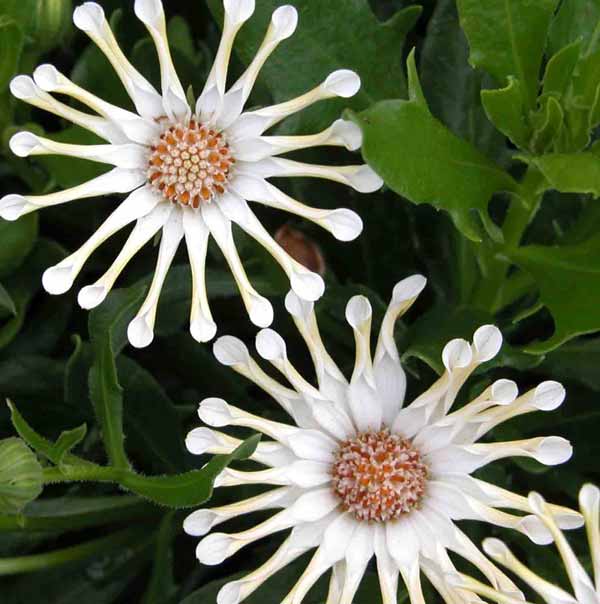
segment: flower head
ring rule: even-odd
[[[285,341],[271,329],[261,330],[256,339],[257,353],[283,374],[291,386],[285,386],[262,370],[242,342],[228,335],[217,340],[213,349],[218,360],[256,383],[279,403],[292,419],[290,424],[260,418],[215,397],[201,402],[198,416],[211,427],[240,426],[260,431],[271,439],[259,445],[252,459],[267,468],[257,471],[224,470],[217,480],[219,488],[252,483],[277,487],[253,498],[220,507],[195,511],[185,521],[185,530],[191,535],[203,536],[214,527],[234,517],[268,509],[278,510],[268,520],[243,532],[231,534],[217,532],[204,537],[196,549],[200,562],[216,565],[250,543],[277,532],[292,529],[282,545],[268,561],[250,575],[225,585],[218,596],[218,604],[233,604],[243,600],[273,574],[305,552],[317,548],[307,568],[283,603],[298,604],[321,575],[332,569],[328,603],[350,604],[371,558],[375,556],[384,604],[395,603],[399,577],[403,578],[413,603],[424,603],[420,580],[421,571],[448,602],[481,601],[470,589],[451,585],[446,576],[456,573],[448,552],[457,553],[478,567],[495,587],[520,599],[518,588],[457,528],[456,520],[472,519],[518,530],[540,544],[552,541],[552,530],[534,513],[528,499],[469,475],[492,461],[513,456],[531,457],[546,465],[560,464],[571,456],[571,444],[559,437],[546,437],[507,442],[477,442],[499,424],[511,418],[537,410],[550,411],[562,404],[565,389],[557,382],[544,382],[519,397],[516,383],[502,378],[490,385],[470,403],[451,411],[459,390],[476,367],[494,357],[502,345],[499,329],[488,324],[475,331],[472,344],[462,339],[451,340],[443,349],[444,374],[426,391],[404,407],[406,380],[393,334],[396,320],[409,308],[425,285],[425,279],[417,274],[398,283],[384,318],[375,351],[371,356],[371,305],[363,295],[350,299],[345,315],[354,332],[356,355],[353,375],[348,382],[323,345],[312,304],[289,292],[285,303],[310,351],[318,382],[316,387],[304,379],[287,358]],[[240,442],[219,430],[201,427],[190,432],[186,442],[191,453],[224,453],[233,450]],[[563,528],[580,526],[580,514],[557,506],[549,506]]]
[[[574,596],[538,575],[519,560],[502,541],[495,539],[485,539],[483,546],[484,550],[491,558],[511,571],[542,597],[547,604],[600,604],[600,490],[595,485],[587,484],[580,490],[579,497],[580,510],[583,516],[591,555],[593,578],[589,577],[583,566],[574,553],[561,529],[554,508],[546,502],[542,496],[534,492],[529,495],[530,507],[552,536],[565,568]],[[456,578],[456,583],[464,585],[496,602],[504,603],[506,595],[490,589],[486,586],[467,577],[461,576]]]
[[[114,165],[111,171],[73,188],[44,195],[9,194],[0,200],[0,217],[11,220],[44,207],[107,194],[122,193],[129,194],[82,247],[43,274],[45,290],[55,295],[67,291],[93,251],[116,232],[134,222],[133,230],[111,267],[97,282],[82,289],[77,300],[87,310],[101,303],[130,259],[158,233],[162,233],[155,274],[146,299],[127,332],[133,346],[146,346],[152,341],[157,305],[162,285],[181,240],[185,240],[192,270],[193,290],[190,325],[192,336],[200,341],[210,340],[216,332],[205,289],[205,263],[209,236],[215,240],[230,267],[252,322],[263,328],[271,324],[273,313],[270,303],[252,287],[236,249],[232,234],[232,223],[239,226],[271,253],[290,278],[291,287],[302,299],[317,300],[325,289],[321,276],[300,264],[272,238],[246,202],[252,201],[299,215],[326,228],[339,240],[348,241],[358,236],[362,229],[361,219],[349,209],[314,209],[295,200],[267,181],[271,177],[303,176],[330,179],[367,193],[381,187],[382,181],[366,164],[337,167],[307,164],[278,157],[290,151],[322,145],[339,146],[355,151],[361,144],[361,132],[355,124],[341,119],[319,134],[302,136],[272,136],[263,134],[288,116],[324,98],[353,96],[360,88],[360,78],[348,69],[334,72],[312,90],[288,102],[243,112],[261,67],[280,43],[294,33],[298,14],[292,6],[280,6],[273,14],[263,42],[244,74],[226,90],[228,65],[235,36],[254,11],[254,0],[224,0],[225,16],[221,41],[210,73],[195,106],[191,108],[173,65],[167,38],[165,17],[161,0],[135,0],[135,13],[147,28],[155,44],[160,65],[161,87],[160,93],[135,68],[120,49],[100,6],[88,1],[74,10],[74,24],[91,38],[110,61],[135,106],[135,113],[113,105],[79,87],[51,65],[38,66],[32,78],[18,75],[9,87],[16,97],[70,121],[104,139],[107,144],[81,146],[56,142],[29,132],[18,132],[11,140],[11,150],[21,157],[56,153]],[[65,104],[50,93],[66,95],[89,107],[91,114]]]

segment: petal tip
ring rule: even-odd
[[[154,338],[153,330],[148,323],[146,316],[142,315],[133,319],[130,323],[127,330],[128,339],[131,345],[136,348],[144,348],[151,344]]]
[[[255,345],[258,353],[265,360],[271,361],[285,358],[287,353],[285,341],[283,339],[278,333],[271,329],[263,329],[257,333]]]
[[[27,206],[27,202],[26,198],[18,194],[8,194],[0,199],[0,217],[5,220],[10,221],[14,221],[23,215],[23,213]]]
[[[556,381],[549,380],[541,383],[535,388],[532,404],[536,408],[543,411],[552,411],[559,407],[563,402],[566,395],[566,391],[563,385]]]
[[[473,342],[477,360],[482,363],[490,360],[497,355],[501,348],[503,339],[500,330],[494,325],[483,325],[476,330],[473,337]]]
[[[230,366],[238,364],[246,364],[250,357],[249,352],[245,344],[240,339],[227,335],[217,339],[213,346],[213,353],[218,362],[226,366]]]
[[[273,12],[271,20],[273,26],[275,30],[275,34],[279,40],[283,40],[293,35],[297,27],[298,21],[298,13],[295,7],[291,5],[282,5]]]
[[[20,157],[28,157],[39,143],[38,137],[33,133],[26,131],[16,133],[12,136],[9,142],[9,147],[14,154]]]
[[[370,320],[372,316],[372,308],[369,300],[364,296],[358,295],[352,297],[347,304],[345,313],[346,319],[353,329],[358,330],[366,322]]]
[[[19,99],[24,100],[30,99],[36,97],[38,93],[37,87],[32,78],[25,75],[18,75],[12,79],[9,86],[11,92],[13,96]]]
[[[244,22],[250,18],[254,12],[255,8],[255,0],[224,0],[224,7],[226,16],[233,24],[238,25]]]
[[[223,427],[229,425],[232,419],[232,414],[226,401],[222,399],[214,397],[206,398],[199,404],[198,414],[201,420],[208,425],[215,427]]]
[[[195,340],[201,343],[210,341],[215,337],[217,330],[216,324],[212,321],[202,318],[204,319],[197,319],[190,324],[190,333]]]
[[[418,297],[425,287],[427,283],[427,279],[422,275],[416,274],[408,277],[397,283],[394,288],[392,298],[395,303],[402,302],[413,299]]]
[[[341,69],[334,72],[329,75],[324,82],[323,86],[329,93],[339,97],[348,98],[354,96],[358,91],[360,89],[361,83],[360,77],[353,71],[345,69]]]
[[[99,285],[90,285],[81,289],[78,295],[78,303],[81,308],[88,310],[95,308],[102,303],[108,294],[108,290],[105,286]]]
[[[60,74],[54,66],[50,64],[43,64],[36,68],[33,74],[33,78],[36,84],[43,90],[49,92],[56,90],[60,82]]]
[[[85,32],[94,33],[100,31],[105,21],[105,16],[104,11],[100,5],[94,2],[86,2],[74,9],[73,18],[73,22],[77,28]]]
[[[73,266],[69,264],[62,266],[60,264],[49,268],[43,273],[42,282],[44,289],[49,293],[53,295],[58,295],[63,294],[69,290],[73,284],[74,279]]]

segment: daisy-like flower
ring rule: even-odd
[[[396,603],[400,574],[414,604],[424,604],[420,578],[422,571],[448,603],[481,602],[475,592],[450,584],[445,577],[457,574],[448,552],[455,552],[478,567],[493,586],[517,601],[522,597],[518,589],[454,523],[461,519],[474,519],[520,531],[539,543],[551,542],[551,531],[532,511],[528,499],[470,475],[492,461],[513,456],[531,457],[546,465],[561,464],[571,456],[571,444],[559,437],[544,437],[508,442],[477,442],[497,425],[513,417],[539,410],[550,411],[561,405],[565,392],[559,383],[547,380],[519,397],[516,384],[504,378],[493,383],[470,403],[450,411],[461,387],[477,366],[497,355],[503,338],[497,328],[488,324],[476,330],[471,344],[461,338],[450,341],[443,350],[444,373],[429,389],[403,408],[406,380],[393,334],[396,321],[412,304],[425,285],[425,279],[417,274],[397,284],[382,324],[373,358],[370,351],[371,307],[365,296],[355,296],[347,304],[346,317],[354,332],[357,359],[349,383],[323,346],[312,304],[289,292],[285,304],[310,350],[318,381],[317,388],[305,380],[287,359],[285,341],[270,328],[260,331],[255,342],[259,355],[282,373],[292,387],[285,386],[262,370],[240,340],[226,335],[213,346],[216,359],[253,381],[276,400],[291,418],[290,424],[260,418],[217,398],[206,399],[199,406],[199,418],[211,427],[240,426],[260,431],[271,439],[260,443],[252,459],[266,468],[254,472],[227,468],[217,479],[216,487],[256,484],[277,487],[252,498],[229,505],[196,511],[188,517],[183,528],[191,535],[202,536],[221,523],[238,516],[268,509],[278,510],[269,519],[245,531],[231,534],[214,532],[201,539],[196,554],[202,564],[218,564],[248,544],[280,531],[292,529],[283,543],[268,561],[246,577],[226,584],[219,593],[218,604],[234,604],[242,601],[277,571],[311,549],[317,548],[308,566],[283,603],[299,604],[320,576],[333,568],[327,604],[350,604],[371,558],[375,557],[384,604]],[[201,426],[188,434],[187,447],[194,454],[231,452],[240,442],[220,431]],[[581,526],[581,515],[565,508],[549,506],[562,528]]]
[[[539,594],[547,604],[600,604],[600,491],[595,485],[587,484],[580,490],[579,497],[580,510],[585,520],[585,525],[591,556],[593,581],[588,575],[583,566],[574,553],[560,527],[552,506],[548,505],[542,496],[532,492],[529,497],[530,506],[538,518],[552,535],[573,590],[574,596],[538,575],[519,560],[502,541],[495,539],[485,539],[483,546],[485,553],[511,571]],[[455,582],[477,591],[492,600],[501,604],[505,599],[505,594],[491,590],[486,586],[467,577],[458,576]]]
[[[292,213],[315,222],[344,242],[356,238],[363,228],[359,216],[347,209],[324,210],[305,206],[268,182],[269,177],[319,177],[345,184],[363,193],[379,189],[383,181],[365,164],[336,167],[307,164],[278,157],[286,152],[322,145],[341,146],[353,151],[361,146],[361,132],[355,124],[341,119],[319,134],[302,136],[270,136],[263,133],[289,116],[322,99],[353,96],[360,88],[360,78],[348,69],[334,72],[315,88],[293,100],[250,111],[243,111],[261,67],[281,41],[292,35],[297,25],[297,12],[291,5],[281,6],[273,14],[263,42],[244,74],[226,91],[227,70],[235,36],[254,11],[254,0],[224,0],[225,14],[222,37],[213,66],[195,107],[191,108],[173,65],[167,38],[165,17],[161,0],[135,0],[135,14],[145,24],[155,44],[162,74],[160,94],[135,68],[121,51],[99,5],[88,1],[74,10],[74,24],[92,39],[112,64],[135,106],[136,113],[114,106],[81,88],[49,64],[37,67],[32,78],[18,75],[9,86],[14,96],[70,121],[106,140],[107,144],[82,146],[55,142],[27,131],[18,133],[10,141],[12,151],[20,156],[60,154],[114,165],[114,169],[77,187],[45,195],[8,195],[0,200],[0,217],[11,221],[37,209],[91,197],[117,193],[129,194],[83,246],[44,274],[43,285],[50,294],[67,292],[89,256],[114,233],[132,223],[136,224],[110,269],[96,282],[82,289],[77,299],[83,308],[90,309],[101,303],[130,259],[158,233],[162,235],[154,277],[146,299],[127,332],[133,346],[146,346],[152,341],[157,305],[162,285],[181,240],[185,239],[192,271],[193,285],[190,330],[197,341],[209,341],[217,330],[209,308],[205,285],[205,263],[209,236],[213,237],[230,267],[252,322],[263,328],[272,323],[272,305],[252,287],[236,249],[232,234],[233,222],[264,246],[288,274],[292,288],[301,299],[317,300],[325,290],[321,276],[306,269],[277,244],[247,204],[252,201]],[[86,113],[61,102],[49,92],[68,96],[90,108],[95,114]]]

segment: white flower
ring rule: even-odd
[[[198,544],[197,557],[204,564],[218,564],[249,543],[288,528],[291,532],[274,555],[252,574],[223,586],[218,598],[218,604],[239,603],[281,568],[314,547],[317,551],[283,604],[298,604],[321,575],[333,568],[327,604],[350,604],[371,558],[375,555],[384,604],[395,603],[399,576],[403,577],[413,604],[424,604],[419,575],[423,572],[448,603],[481,602],[472,591],[452,585],[446,576],[457,575],[448,553],[455,552],[477,566],[494,587],[510,594],[513,601],[523,597],[513,583],[481,552],[455,524],[457,520],[474,519],[520,531],[539,543],[551,542],[551,530],[532,512],[528,499],[469,475],[493,460],[514,456],[531,457],[546,465],[564,463],[571,455],[571,445],[562,438],[546,437],[508,442],[477,442],[494,427],[511,418],[534,411],[555,409],[564,401],[564,388],[556,382],[545,382],[518,397],[516,383],[502,378],[487,387],[475,400],[451,412],[458,391],[478,365],[495,357],[501,346],[502,336],[496,326],[483,326],[475,332],[472,345],[460,338],[447,343],[443,352],[444,374],[425,392],[403,409],[406,381],[393,335],[396,320],[410,307],[425,285],[425,279],[417,274],[397,284],[383,321],[373,358],[370,351],[371,307],[365,296],[351,298],[345,311],[356,341],[356,360],[350,384],[328,354],[321,339],[312,305],[290,292],[285,303],[309,348],[318,380],[318,388],[308,383],[288,361],[284,340],[270,328],[260,331],[255,342],[258,353],[284,375],[293,388],[281,384],[259,368],[242,342],[228,335],[217,340],[213,350],[218,360],[256,383],[282,406],[292,419],[292,425],[264,419],[212,397],[201,402],[198,414],[204,423],[214,427],[241,426],[262,432],[271,439],[260,443],[252,459],[267,468],[259,471],[225,470],[217,479],[216,487],[261,484],[279,487],[250,499],[221,507],[196,511],[187,518],[184,528],[190,535],[205,535],[214,527],[236,516],[267,509],[280,510],[263,523],[237,534],[211,533]],[[202,427],[189,432],[187,447],[194,454],[231,452],[240,442],[218,430]],[[579,513],[551,505],[561,527],[572,528],[581,525]]]
[[[540,595],[547,604],[600,604],[600,491],[595,485],[587,484],[580,490],[579,497],[580,509],[585,521],[585,526],[590,550],[593,575],[593,582],[574,553],[559,526],[555,511],[538,493],[531,493],[529,497],[530,506],[541,522],[551,534],[558,550],[573,590],[574,596],[536,574],[518,559],[503,542],[497,539],[486,539],[483,545],[485,551],[490,557],[510,570]],[[464,576],[456,577],[456,583],[463,584],[494,601],[500,603],[504,602],[505,594],[490,589],[482,584]]]
[[[55,295],[68,291],[88,257],[113,234],[133,222],[135,226],[112,266],[97,282],[82,289],[77,300],[87,310],[101,303],[130,259],[160,231],[162,236],[155,273],[147,298],[127,331],[133,346],[147,346],[152,340],[158,299],[165,278],[181,240],[186,239],[194,286],[189,330],[197,341],[209,341],[216,332],[205,289],[205,264],[209,235],[214,238],[230,267],[252,322],[263,328],[271,324],[273,315],[271,304],[252,287],[236,249],[232,234],[232,223],[237,224],[271,253],[290,278],[292,289],[305,300],[317,300],[325,289],[321,276],[304,268],[276,243],[247,204],[249,200],[305,217],[330,231],[340,241],[356,239],[363,227],[359,216],[347,209],[326,210],[309,207],[291,198],[266,180],[271,177],[301,176],[323,178],[346,184],[363,193],[379,189],[383,181],[366,165],[334,167],[307,164],[278,157],[286,152],[321,145],[342,146],[354,151],[361,146],[361,132],[355,124],[339,119],[320,134],[305,136],[270,136],[263,133],[287,117],[322,99],[353,96],[360,88],[360,78],[349,70],[338,70],[306,94],[281,104],[242,112],[261,67],[281,41],[292,35],[297,25],[297,12],[291,5],[281,6],[273,14],[263,42],[244,74],[226,91],[227,70],[235,35],[254,10],[254,0],[224,0],[225,16],[222,37],[212,69],[194,108],[190,108],[170,55],[161,0],[135,0],[134,9],[154,40],[160,65],[161,89],[160,94],[132,65],[119,47],[99,5],[88,1],[74,10],[74,24],[91,38],[108,58],[136,107],[137,114],[115,106],[82,89],[50,65],[39,66],[32,77],[16,76],[9,87],[16,97],[79,125],[106,140],[108,144],[82,146],[58,143],[30,132],[19,132],[10,141],[12,151],[19,156],[61,154],[114,165],[112,171],[70,189],[45,195],[8,195],[0,200],[0,216],[10,221],[43,207],[106,194],[130,193],[83,246],[44,274],[42,283],[47,291]],[[92,109],[93,115],[66,105],[49,93],[65,94]]]

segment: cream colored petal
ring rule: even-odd
[[[227,130],[228,135],[231,140],[240,140],[245,138],[258,136],[287,117],[321,100],[336,97],[348,98],[357,93],[360,88],[361,82],[357,74],[349,70],[342,69],[332,73],[319,85],[308,92],[298,97],[282,103],[242,114]]]
[[[130,323],[127,331],[129,342],[136,348],[148,346],[152,342],[154,335],[154,327],[160,294],[167,274],[183,236],[182,214],[179,208],[175,207],[168,221],[163,228],[158,257],[154,275],[146,298],[136,316]]]
[[[328,231],[337,239],[341,241],[352,241],[362,232],[363,224],[359,216],[353,211],[343,208],[330,210],[310,207],[295,200],[268,182],[260,176],[253,174],[251,169],[242,173],[236,169],[236,173],[230,184],[230,189],[246,200],[253,201],[300,216],[317,224]]]
[[[600,582],[600,490],[595,485],[587,484],[581,488],[579,495],[579,500],[580,508],[585,520],[585,524],[594,572],[594,582],[596,587],[596,591],[600,592],[599,586]],[[550,511],[556,519],[556,513],[550,504]],[[557,522],[560,527],[561,522]]]
[[[267,250],[280,265],[288,277],[293,291],[302,298],[311,301],[319,299],[323,294],[325,285],[322,277],[318,274],[309,270],[290,256],[273,238],[261,224],[244,199],[232,193],[226,193],[219,198],[219,208],[228,218],[239,226]]]
[[[108,59],[119,77],[141,116],[150,119],[159,118],[164,115],[164,111],[161,97],[150,83],[132,65],[120,48],[106,19],[102,7],[94,2],[86,2],[75,9],[73,19],[76,26],[90,37]]]
[[[203,218],[217,244],[223,253],[237,284],[251,321],[259,327],[267,327],[273,322],[273,309],[269,301],[258,293],[250,283],[239,256],[233,238],[231,222],[214,203],[203,205],[201,209]]]
[[[159,60],[161,75],[162,99],[166,114],[173,120],[185,120],[190,117],[191,111],[187,102],[185,93],[177,75],[172,59],[167,36],[165,16],[161,0],[135,0],[134,9],[137,16],[146,26],[155,44]]]
[[[110,121],[104,118],[88,114],[73,108],[59,101],[44,91],[28,76],[18,75],[10,83],[11,93],[17,98],[69,121],[95,134],[101,138],[115,144],[128,142],[127,138],[121,129]]]
[[[206,259],[210,232],[199,213],[186,207],[183,213],[183,225],[186,244],[191,267],[193,288],[190,315],[190,331],[195,340],[199,342],[205,342],[210,340],[215,336],[217,329],[210,309],[206,287]]]

